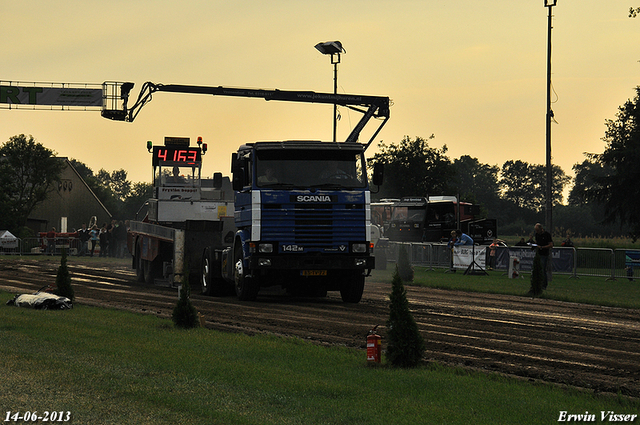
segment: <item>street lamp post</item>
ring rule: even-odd
[[[340,57],[341,53],[346,53],[346,51],[343,47],[341,41],[333,41],[329,42],[324,42],[316,44],[314,47],[323,54],[331,55],[331,62],[334,66],[334,94],[337,94],[337,66],[340,62]],[[337,105],[334,101],[333,116],[333,142],[336,142],[337,124]]]
[[[548,9],[548,27],[547,60],[547,67],[546,118],[546,188],[545,217],[546,229],[551,232],[553,231],[552,224],[552,191],[553,177],[551,147],[551,123],[554,115],[551,106],[551,54],[552,14],[552,8],[557,5],[557,0],[544,0],[544,4]]]

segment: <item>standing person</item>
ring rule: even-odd
[[[52,228],[46,235],[47,243],[47,254],[52,255],[50,256],[54,255],[55,251],[56,241],[56,229],[57,228],[53,227]]]
[[[107,226],[108,238],[108,257],[115,257],[117,249],[117,241],[115,235],[115,231],[117,223],[115,219],[112,219],[111,223]]]
[[[452,230],[450,234],[450,238],[448,242],[447,247],[450,253],[450,267],[449,271],[452,272],[456,272],[455,268],[454,267],[454,253],[453,251],[455,243],[457,239],[456,231]]]
[[[538,254],[540,257],[543,274],[543,282],[542,289],[547,290],[548,283],[551,279],[551,264],[549,261],[551,249],[553,247],[553,243],[551,234],[543,228],[542,224],[538,223],[534,226],[535,235],[536,249]]]
[[[92,243],[90,252],[90,256],[93,257],[95,249],[98,244],[99,240],[99,231],[96,225],[94,225],[91,230],[90,233],[91,243]]]
[[[574,247],[574,244],[570,238],[570,232],[567,232],[567,234],[566,239],[562,242],[561,246],[564,247]]]
[[[492,242],[489,246],[490,251],[489,252],[490,259],[489,264],[489,270],[493,270],[495,268],[496,264],[496,257],[497,249],[500,245],[499,243],[500,241],[496,238],[494,238]]]
[[[454,243],[455,246],[467,245],[471,246],[475,244],[472,238],[459,229],[455,231],[457,239]]]
[[[122,220],[118,221],[114,230],[113,229],[113,234],[116,244],[115,257],[120,258],[124,258],[124,251],[126,247],[127,231],[124,224]]]
[[[87,230],[87,226],[86,223],[82,223],[82,227],[78,232],[78,237],[80,241],[81,245],[80,250],[78,256],[83,256],[87,254],[88,252],[88,243],[90,236],[90,232],[88,228]]]
[[[100,240],[100,246],[101,248],[99,256],[102,257],[107,257],[107,250],[109,245],[109,241],[106,223],[103,223],[103,225],[100,230],[99,236]]]

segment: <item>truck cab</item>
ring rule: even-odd
[[[232,157],[236,234],[234,242],[234,278],[237,295],[242,299],[254,299],[260,287],[280,284],[293,293],[324,293],[335,290],[340,291],[344,302],[359,302],[364,288],[365,277],[375,265],[371,244],[371,226],[370,195],[363,144],[310,141],[284,141],[280,142],[259,142],[243,145]]]

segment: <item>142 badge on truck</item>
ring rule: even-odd
[[[282,251],[285,252],[303,252],[305,247],[292,244],[289,245],[283,245],[282,247]]]

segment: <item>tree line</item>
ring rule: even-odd
[[[399,144],[379,144],[379,151],[371,161],[385,163],[385,182],[375,197],[379,199],[409,196],[454,195],[462,201],[482,205],[483,216],[498,219],[500,234],[526,236],[537,222],[544,222],[544,213],[546,185],[546,169],[544,165],[517,160],[506,161],[502,166],[485,164],[467,154],[452,160],[447,155],[447,146],[437,147],[430,146],[436,136],[432,135],[427,138],[406,136]],[[636,97],[620,107],[615,120],[605,120],[606,130],[604,138],[605,149],[602,154],[586,153],[584,161],[573,166],[575,177],[571,178],[557,165],[552,166],[553,179],[552,200],[554,219],[554,229],[548,229],[558,236],[565,236],[565,232],[585,236],[611,236],[630,235],[635,239],[640,233],[640,158],[640,87],[636,87]],[[563,204],[563,191],[571,186],[567,202]]]
[[[528,236],[536,222],[544,222],[546,175],[545,166],[518,160],[508,160],[500,166],[481,163],[477,158],[465,155],[453,160],[447,156],[447,146],[433,147],[434,136],[425,137],[405,137],[398,143],[381,143],[370,164],[381,162],[385,164],[385,183],[373,197],[377,199],[411,196],[455,195],[462,201],[481,205],[483,216],[498,219],[499,234]],[[554,229],[547,229],[562,237],[568,231],[577,236],[611,236],[630,235],[635,239],[640,233],[640,113],[640,85],[634,98],[620,106],[615,120],[607,120],[604,138],[605,148],[602,154],[586,153],[584,161],[573,166],[575,177],[571,178],[558,166],[553,165],[553,201]],[[0,228],[17,231],[25,225],[28,216],[59,180],[63,165],[61,161],[51,161],[54,152],[37,143],[33,137],[22,134],[11,138],[0,147]],[[109,172],[103,169],[95,173],[81,161],[69,160],[99,199],[117,219],[131,219],[152,193],[152,184],[128,181],[125,169]],[[563,194],[566,187],[571,187],[567,202],[563,203]]]
[[[36,141],[33,136],[21,134],[12,137],[0,147],[0,230],[8,230],[21,237],[31,236],[26,226],[28,218],[37,205],[45,201],[49,193],[56,188],[61,179],[61,174],[66,165],[63,161],[55,157],[55,152]],[[123,220],[134,218],[137,211],[152,194],[152,185],[148,183],[133,183],[127,179],[127,172],[123,169],[110,172],[102,169],[95,173],[83,163],[74,159],[69,159],[71,163],[98,198],[109,211],[114,219]]]

